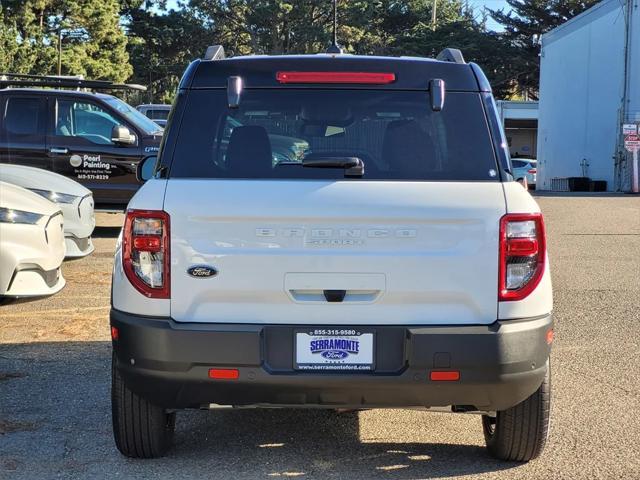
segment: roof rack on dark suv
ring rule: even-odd
[[[220,60],[225,58],[225,52],[223,46],[219,45],[212,45],[207,48],[203,60],[209,61],[212,60]]]
[[[0,73],[0,88],[5,88],[10,86],[29,87],[81,88],[96,90],[125,90],[146,91],[147,87],[137,84],[123,84],[110,81],[100,80],[87,80],[81,77],[65,76],[53,76],[26,74],[4,73]]]
[[[461,51],[459,49],[451,48],[445,48],[437,55],[436,60],[464,64],[466,63],[463,56]]]

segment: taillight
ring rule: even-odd
[[[528,170],[528,173],[531,174],[536,174],[537,172],[537,168],[532,168]]]
[[[508,214],[502,217],[500,224],[499,285],[499,301],[511,301],[524,299],[537,287],[544,273],[546,250],[544,224],[542,214],[538,213],[530,214]]]
[[[396,78],[394,73],[384,72],[347,72],[343,71],[333,72],[328,71],[320,72],[280,71],[276,73],[276,78],[279,83],[287,84],[294,83],[320,83],[343,84],[388,84],[394,82]]]
[[[149,298],[170,298],[170,281],[169,277],[170,257],[169,216],[165,211],[145,210],[127,210],[123,234],[123,268],[128,279],[136,289]]]

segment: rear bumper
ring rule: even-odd
[[[242,324],[186,324],[167,319],[143,317],[111,310],[111,325],[118,329],[119,338],[113,342],[116,365],[129,388],[156,404],[169,408],[199,408],[210,404],[246,406],[342,407],[346,408],[468,406],[489,411],[506,409],[524,400],[539,387],[546,371],[550,347],[546,341],[546,334],[552,327],[552,315],[530,319],[497,322],[487,326],[372,326],[376,333],[376,371],[363,373],[310,373],[293,370],[293,333],[297,326]],[[208,378],[209,368],[233,368],[239,370],[239,378],[234,380],[213,380]],[[456,370],[461,373],[459,381],[430,381],[431,370]]]

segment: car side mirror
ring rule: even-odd
[[[111,141],[116,144],[125,145],[133,145],[136,141],[135,137],[126,126],[117,125],[113,127],[111,135]]]
[[[154,176],[157,161],[157,157],[153,156],[151,157],[147,157],[142,160],[138,163],[136,171],[136,176],[139,182],[145,182]]]

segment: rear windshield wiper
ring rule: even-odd
[[[345,169],[345,176],[351,177],[356,176],[360,177],[364,175],[364,162],[358,157],[349,157],[315,156],[308,158],[304,158],[302,162],[302,167],[317,168],[340,168]]]

